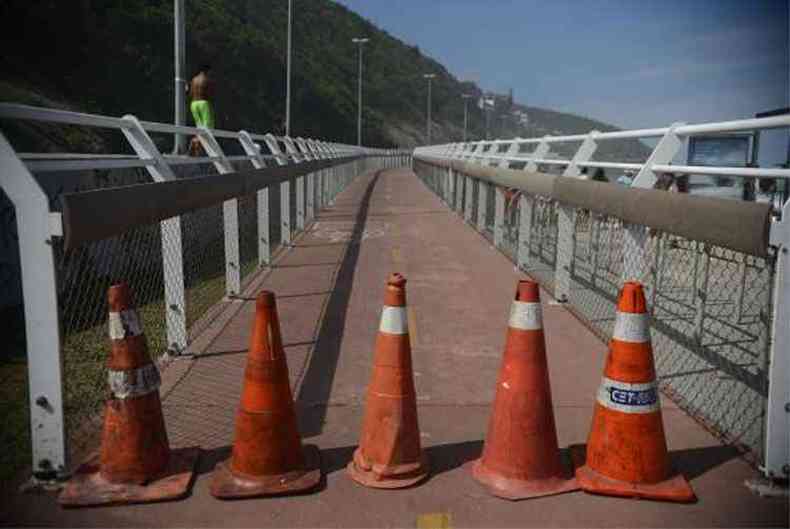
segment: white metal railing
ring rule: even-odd
[[[698,124],[675,123],[668,127],[608,132],[591,131],[585,134],[487,140],[427,146],[414,149],[415,161],[420,157],[436,158],[508,168],[513,164],[524,164],[524,171],[536,171],[539,165],[563,167],[562,177],[586,179],[590,176],[582,173],[583,168],[630,169],[638,172],[630,187],[653,188],[662,173],[680,173],[746,178],[784,178],[786,186],[790,185],[790,168],[746,168],[729,166],[703,167],[671,164],[687,139],[696,135],[766,130],[790,127],[790,114],[770,117]],[[790,473],[790,257],[790,201],[775,205],[775,217],[770,225],[769,242],[776,250],[769,366],[769,383],[765,427],[765,458],[763,468],[768,477],[787,477]],[[558,204],[557,257],[554,286],[557,300],[567,299],[571,284],[570,275],[574,227],[577,211]],[[645,161],[593,161],[593,156],[600,142],[619,139],[658,139],[657,144]],[[644,256],[645,237],[643,230],[633,226],[624,226],[624,255],[631,256],[624,264],[624,279],[634,275],[636,270],[644,270],[647,263],[633,256]],[[550,159],[545,157],[552,143],[580,143],[571,159]],[[497,246],[502,239],[504,208],[503,193],[496,193],[493,239]],[[464,177],[450,169],[446,186],[450,194],[454,193],[456,186],[465,186]],[[486,212],[486,186],[478,186],[478,227]],[[532,218],[532,202],[521,200],[519,204],[522,219]],[[531,153],[521,153],[523,146],[535,146]],[[755,233],[755,237],[764,237],[764,233]],[[457,183],[456,176],[462,177]]]
[[[48,197],[32,173],[81,170],[144,168],[155,183],[177,179],[173,167],[195,164],[212,164],[220,175],[234,172],[233,162],[249,162],[252,168],[261,169],[272,163],[283,165],[309,160],[351,157],[343,166],[333,166],[295,179],[297,199],[297,229],[304,229],[306,223],[314,218],[317,209],[325,205],[361,170],[369,167],[369,159],[379,167],[392,167],[406,162],[407,156],[397,151],[353,146],[321,140],[284,137],[238,131],[217,130],[143,121],[129,115],[119,118],[14,104],[0,103],[0,120],[34,121],[121,131],[135,154],[17,153],[0,131],[0,184],[14,206],[17,220],[27,341],[33,465],[34,475],[46,476],[69,472],[67,441],[64,429],[63,375],[57,282],[52,240],[63,236],[61,213],[51,210]],[[166,330],[168,349],[176,355],[186,351],[188,338],[185,304],[185,290],[181,217],[177,216],[160,222],[161,230]],[[232,296],[241,293],[238,199],[223,202],[223,212],[226,294]],[[153,133],[197,136],[206,155],[201,157],[163,155],[149,135]],[[265,266],[271,262],[268,188],[257,190],[258,265]],[[288,245],[294,231],[290,224],[290,180],[281,182],[281,208],[282,242]],[[218,139],[238,142],[244,155],[226,155]]]

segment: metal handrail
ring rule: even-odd
[[[121,154],[53,153],[23,153],[19,155],[30,171],[39,172],[135,168],[153,166],[155,161],[132,155]],[[0,103],[0,119],[35,121],[120,130],[132,130],[136,126],[132,116],[113,117],[56,109],[11,103]],[[221,138],[242,141],[241,131],[237,132],[219,129],[207,129],[147,121],[136,121],[148,133],[180,134],[197,136],[208,133],[214,138]],[[391,151],[383,149],[375,149],[310,139],[323,147],[324,156],[333,156],[347,154],[384,154]],[[305,154],[301,145],[293,152],[284,151],[267,154],[250,154],[226,156],[223,160],[234,161],[272,160],[279,156],[292,162]],[[214,156],[189,157],[162,155],[168,166],[217,163],[223,158]],[[266,143],[266,134],[250,134],[251,139]],[[285,144],[290,137],[270,135],[279,143]]]

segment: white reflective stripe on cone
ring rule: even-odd
[[[598,403],[607,408],[625,413],[651,413],[659,410],[660,406],[657,382],[653,381],[648,383],[627,383],[603,377],[598,393],[597,399]]]
[[[380,331],[392,334],[408,334],[408,321],[406,309],[405,307],[399,307],[385,306],[383,309],[380,324]]]
[[[612,338],[624,342],[641,343],[650,342],[650,337],[647,313],[631,313],[618,311]]]
[[[108,370],[108,382],[110,390],[115,397],[121,399],[142,396],[157,390],[160,386],[161,381],[159,371],[155,365],[152,363],[137,369],[125,370]]]
[[[513,301],[510,312],[509,323],[509,327],[524,330],[539,330],[543,329],[542,318],[542,310],[539,302],[531,302]]]
[[[115,340],[122,339],[142,334],[142,330],[136,310],[127,310],[119,312],[109,312],[109,338]]]

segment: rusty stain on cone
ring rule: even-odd
[[[107,362],[110,397],[106,402],[100,451],[80,467],[59,496],[59,502],[65,506],[138,503],[175,499],[186,494],[198,454],[197,447],[170,451],[159,395],[160,378],[158,370],[149,355],[146,339],[127,283],[113,285],[108,291],[110,354]]]
[[[472,464],[473,477],[487,488],[493,495],[507,499],[516,500],[558,494],[579,489],[572,471],[564,466],[559,449],[553,411],[538,283],[525,280],[519,282],[515,298],[512,304],[502,365],[497,383],[495,400],[481,459]]]
[[[264,290],[257,296],[255,317],[251,335],[241,400],[236,421],[236,434],[230,460],[217,465],[211,486],[211,493],[220,499],[242,498],[303,492],[316,487],[321,479],[320,454],[314,445],[302,446],[290,385],[287,364],[283,349],[274,293]]]
[[[620,292],[617,309],[617,317],[602,380],[596,400],[593,419],[586,449],[586,464],[577,469],[576,475],[583,490],[597,494],[691,503],[697,499],[683,475],[672,473],[665,437],[651,344],[645,297],[641,284],[627,281]],[[585,458],[578,449],[574,457],[580,462]]]
[[[428,476],[428,460],[421,447],[408,327],[405,285],[407,280],[400,274],[394,273],[388,279],[380,324],[375,346],[373,371],[368,388],[360,443],[347,467],[349,475],[360,484],[376,488],[401,488],[416,484]]]

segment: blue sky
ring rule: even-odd
[[[343,4],[408,43],[418,45],[423,52],[444,64],[458,78],[475,80],[482,88],[503,92],[512,87],[519,103],[581,114],[627,128],[662,126],[674,121],[699,122],[753,117],[754,113],[789,105],[790,71],[788,64],[788,0],[339,0]]]

